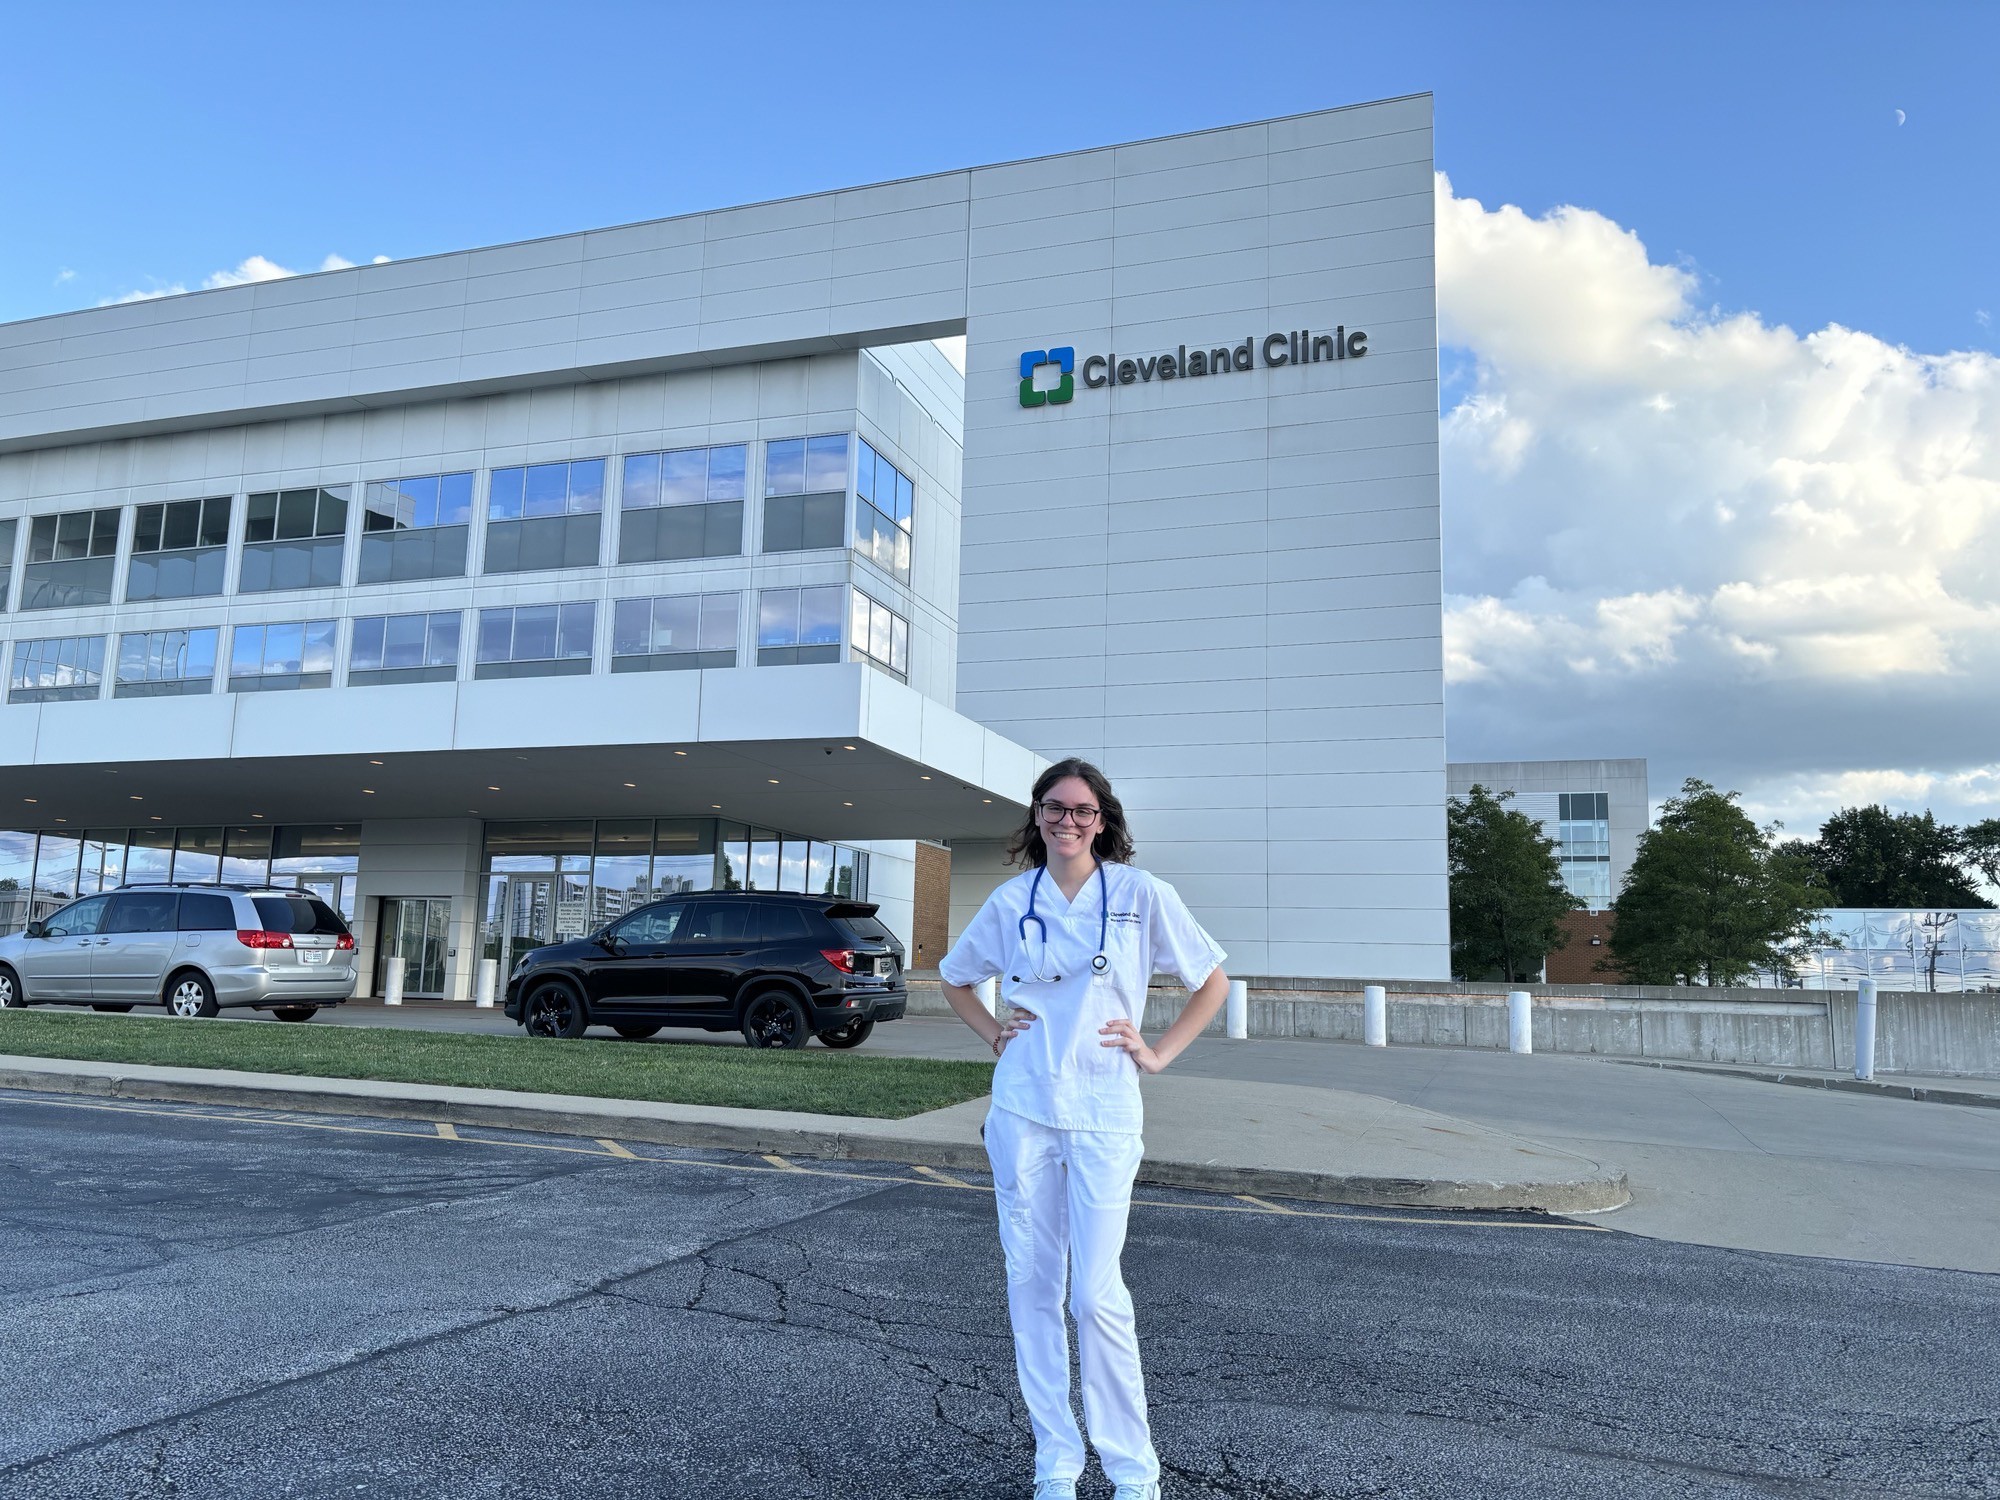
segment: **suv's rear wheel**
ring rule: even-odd
[[[530,1036],[566,1039],[574,1039],[581,1036],[589,1023],[586,1009],[580,996],[567,984],[561,981],[552,980],[540,983],[528,993],[524,1007],[524,1028]]]
[[[871,1034],[875,1024],[873,1017],[857,1017],[837,1027],[820,1032],[819,1039],[827,1047],[838,1049],[848,1049],[860,1046]]]
[[[661,1024],[638,1023],[620,1023],[612,1027],[620,1037],[629,1040],[643,1040],[657,1034],[662,1028]]]
[[[804,1006],[788,991],[772,989],[760,992],[749,1000],[744,1011],[742,1029],[747,1042],[751,1047],[796,1049],[804,1047],[812,1034]]]
[[[168,981],[166,1001],[168,1012],[176,1018],[212,1018],[219,1014],[220,1008],[211,985],[202,975],[190,971],[175,975]]]
[[[271,1013],[276,1019],[286,1022],[302,1022],[310,1020],[317,1012],[318,1006],[279,1006],[273,1008]]]
[[[10,967],[0,964],[0,1009],[26,1008],[28,1002],[17,975]]]

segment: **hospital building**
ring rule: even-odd
[[[1120,788],[1145,866],[1175,884],[1243,976],[1445,977],[1448,971],[1431,99],[1419,96],[609,228],[78,311],[0,326],[0,931],[123,879],[279,880],[319,889],[351,916],[367,965],[402,958],[410,994],[467,999],[479,960],[581,932],[653,895],[723,886],[853,893],[875,902],[925,965],[994,885],[1038,769],[1068,753],[1095,759]]]

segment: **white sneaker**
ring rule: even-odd
[[[1158,1481],[1141,1483],[1129,1483],[1118,1485],[1115,1490],[1113,1500],[1160,1500],[1161,1492]]]
[[[1060,1479],[1047,1479],[1036,1482],[1032,1500],[1076,1500],[1076,1484],[1074,1480]]]

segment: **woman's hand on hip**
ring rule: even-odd
[[[1100,1028],[1100,1035],[1106,1038],[1100,1046],[1121,1048],[1126,1051],[1140,1071],[1150,1074],[1156,1074],[1164,1070],[1166,1063],[1145,1040],[1135,1024],[1130,1019],[1118,1018]]]
[[[1036,1018],[1032,1012],[1014,1007],[992,1044],[996,1058],[1003,1055],[1007,1046],[1015,1036],[1025,1032]]]

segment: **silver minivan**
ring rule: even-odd
[[[74,901],[17,934],[0,939],[0,1009],[36,1003],[86,1004],[100,1010],[127,1011],[140,1004],[162,1004],[177,1018],[213,1017],[224,1007],[257,1008],[286,1021],[306,1021],[321,1007],[350,999],[358,981],[354,939],[341,916],[318,897],[293,888],[183,883],[129,885]]]

